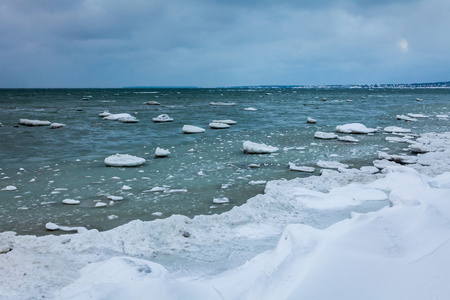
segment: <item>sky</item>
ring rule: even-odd
[[[111,88],[129,86],[182,86],[215,87],[253,85],[302,85],[412,83],[450,81],[450,1],[446,0],[259,0],[69,0],[0,0],[0,88],[69,88],[98,87]]]

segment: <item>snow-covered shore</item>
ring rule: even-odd
[[[376,165],[385,167],[380,173],[372,174],[359,169],[323,170],[320,176],[267,182],[265,193],[248,200],[246,204],[219,215],[199,216],[191,219],[178,215],[150,222],[135,221],[106,232],[91,230],[77,234],[53,236],[18,236],[12,232],[0,232],[0,299],[154,299],[445,299],[450,297],[450,255],[450,133],[422,135],[411,148],[427,151],[417,155],[417,162],[403,166],[391,161],[379,161]]]

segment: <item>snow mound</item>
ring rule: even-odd
[[[246,141],[243,143],[243,147],[244,153],[249,154],[268,154],[276,152],[279,150],[278,148],[261,143],[255,143],[250,141]]]
[[[135,167],[143,165],[146,161],[144,158],[142,158],[126,154],[116,154],[105,158],[104,162],[106,166],[115,167]]]

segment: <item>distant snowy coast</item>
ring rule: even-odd
[[[200,215],[191,219],[180,215],[150,222],[134,221],[109,231],[90,230],[70,235],[18,236],[12,232],[0,232],[1,299],[148,299],[149,295],[155,299],[418,299],[447,299],[450,295],[450,255],[450,132],[423,134],[410,144],[415,149],[421,149],[414,164],[401,165],[384,157],[376,162],[382,172],[367,172],[369,165],[360,169],[344,168],[323,170],[320,176],[267,182],[265,193],[248,200],[246,204],[219,215]],[[360,203],[373,203],[374,212],[352,212]]]

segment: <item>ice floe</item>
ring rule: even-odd
[[[225,119],[221,120],[213,120],[212,123],[222,123],[230,125],[234,125],[238,123],[237,122],[233,120],[228,119]]]
[[[56,129],[65,127],[65,124],[59,123],[51,123],[50,126],[51,129]]]
[[[125,123],[136,123],[140,121],[135,117],[127,113],[120,113],[118,114],[111,114],[104,117],[103,118],[104,120],[108,120],[119,121]]]
[[[331,133],[323,132],[317,131],[319,132],[315,132],[314,137],[314,138],[319,139],[326,139],[324,140],[331,139],[337,139],[338,135],[334,134],[336,133]]]
[[[230,128],[230,125],[226,124],[227,123],[212,122],[208,124],[211,129],[225,129]]]
[[[170,117],[166,114],[162,114],[158,116],[159,117],[152,118],[153,122],[159,123],[164,122],[172,122],[173,120],[174,119]]]
[[[115,154],[105,158],[104,162],[106,166],[115,167],[135,167],[143,165],[146,161],[145,159],[127,154]]]
[[[20,125],[31,126],[48,126],[52,123],[49,121],[38,120],[24,119],[20,119],[19,122]]]
[[[244,141],[243,146],[244,153],[249,154],[268,154],[276,152],[279,150],[277,147],[267,145],[263,143],[257,143],[249,141]]]
[[[229,199],[225,197],[221,198],[215,198],[213,199],[213,203],[218,204],[222,204],[229,203]]]
[[[351,124],[339,125],[336,127],[336,131],[340,133],[355,134],[364,134],[373,133],[377,131],[377,129],[372,128],[368,128],[364,125],[360,123],[349,123]]]
[[[378,157],[381,159],[383,159],[396,162],[396,163],[405,164],[412,164],[417,163],[418,159],[419,158],[415,156],[399,155],[390,155],[384,152],[380,151],[379,153],[378,151]]]
[[[410,121],[417,121],[417,118],[414,118],[410,116],[402,115],[398,115],[396,116],[397,120]]]
[[[8,185],[10,186],[5,186],[7,187],[0,189],[3,191],[13,191],[17,190],[17,187],[16,186]]]
[[[156,101],[147,101],[146,104],[149,105],[160,105],[160,103]]]
[[[288,165],[289,169],[292,171],[304,172],[311,173],[315,171],[315,168],[313,167],[303,166],[299,166],[294,163],[289,162]]]
[[[183,133],[188,134],[192,134],[201,133],[205,132],[205,129],[197,126],[189,125],[184,125],[182,128]]]
[[[234,106],[237,104],[234,102],[210,102],[209,104],[213,106]]]
[[[319,167],[322,168],[333,169],[344,168],[348,168],[348,166],[349,165],[345,164],[335,161],[328,161],[320,160],[315,164]]]
[[[159,158],[166,157],[169,155],[170,155],[170,151],[159,147],[157,147],[155,151],[155,157]]]
[[[316,124],[317,122],[317,120],[310,117],[308,117],[306,122],[310,124]]]
[[[62,203],[68,205],[76,205],[80,204],[80,200],[70,199],[66,199],[62,200]]]
[[[253,107],[248,107],[243,110],[247,111],[257,111],[257,109]]]
[[[347,142],[359,142],[359,140],[351,136],[338,136],[338,138],[336,138],[340,141]]]
[[[384,131],[390,133],[409,133],[412,131],[409,129],[404,128],[400,127],[394,126],[389,126],[384,128]]]

